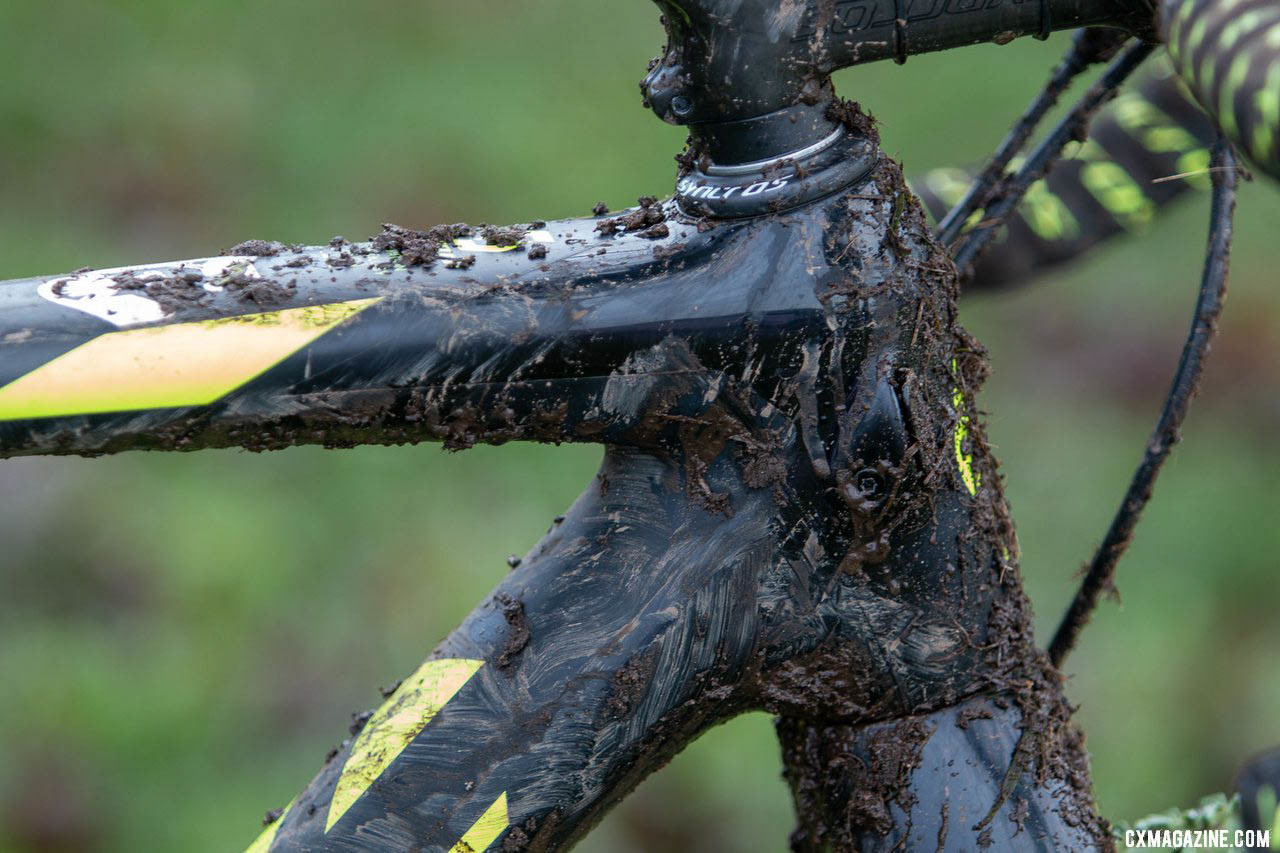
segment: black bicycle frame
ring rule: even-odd
[[[890,847],[905,835],[1012,838],[1019,829],[1071,847],[1092,846],[1100,832],[1086,792],[1056,768],[1014,758],[1020,730],[1052,752],[1075,750],[1058,684],[1031,646],[1000,496],[970,405],[977,355],[952,334],[954,278],[892,164],[883,160],[856,189],[785,215],[715,224],[686,219],[670,204],[660,212],[667,237],[613,231],[599,219],[548,224],[508,251],[457,238],[431,266],[404,266],[405,252],[359,245],[9,283],[0,289],[5,380],[0,393],[0,449],[5,455],[236,446],[258,449],[305,443],[596,441],[608,448],[598,479],[528,557],[332,759],[274,828],[274,849],[450,849],[462,839],[479,850],[500,836],[552,848],[576,839],[621,795],[707,727],[751,707],[778,712],[797,796],[862,803],[864,822],[829,829]],[[866,749],[876,751],[860,777],[824,778]],[[170,312],[161,323],[118,329],[151,302]],[[970,756],[966,772],[951,780],[945,767],[958,753]],[[945,806],[924,792],[946,782]],[[278,359],[264,369],[249,356]]]
[[[514,440],[598,442],[606,451],[597,479],[506,579],[362,725],[255,845],[255,849],[414,850],[555,849],[579,839],[613,803],[708,727],[751,708],[774,712],[801,823],[791,842],[796,850],[1108,848],[1110,839],[1092,804],[1085,753],[1056,671],[1033,645],[1011,524],[972,399],[985,372],[982,350],[955,324],[956,273],[897,169],[846,114],[840,143],[860,152],[861,177],[833,194],[760,216],[719,221],[650,200],[621,215],[477,232],[455,226],[424,233],[392,228],[370,243],[299,249],[252,242],[223,258],[10,282],[0,286],[0,455],[40,454],[443,441],[452,448]],[[738,192],[764,199],[808,174],[793,161]],[[694,4],[664,3],[669,16]]]

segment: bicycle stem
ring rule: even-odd
[[[909,55],[992,41],[1002,44],[1029,33],[1045,39],[1052,31],[1090,26],[1109,26],[1147,35],[1155,28],[1150,9],[1129,0],[1001,0],[986,3],[963,0],[807,0],[779,4],[770,0],[654,0],[663,11],[668,43],[641,84],[646,103],[662,120],[690,127],[689,149],[683,157],[676,197],[688,213],[725,218],[776,212],[817,199],[860,180],[874,160],[875,124],[836,98],[829,76],[836,70],[888,58],[904,63]],[[751,193],[781,177],[786,189],[770,199]]]
[[[1088,26],[1116,26],[1136,32],[1149,32],[1155,27],[1150,7],[1122,0],[1017,0],[984,3],[953,0],[807,0],[781,4],[767,0],[654,0],[662,11],[669,42],[642,85],[649,106],[665,121],[693,126],[752,119],[799,104],[813,104],[829,95],[829,74],[846,67],[889,59],[904,62],[910,56],[991,41],[1003,44],[1028,34],[1046,38],[1051,32]]]

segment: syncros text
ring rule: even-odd
[[[895,0],[836,0],[830,23],[827,28],[832,34],[837,35],[893,25],[895,17]],[[904,19],[907,23],[932,19],[944,14],[960,14],[997,7],[1006,3],[1017,5],[1034,0],[897,0]],[[811,8],[804,23],[792,41],[806,41],[816,33],[822,14],[819,10],[823,3]]]
[[[787,185],[790,180],[786,178],[761,181],[734,186],[726,186],[699,185],[694,178],[684,178],[677,185],[678,194],[687,198],[699,198],[711,200],[718,200],[727,199],[736,194],[746,197],[776,191]]]

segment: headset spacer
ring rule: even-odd
[[[835,193],[863,178],[879,158],[878,145],[840,126],[827,137],[810,146],[770,159],[738,164],[701,163],[677,182],[676,199],[686,214],[718,218],[737,218],[785,211]]]

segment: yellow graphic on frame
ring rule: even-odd
[[[427,660],[413,675],[406,679],[372,716],[353,744],[330,802],[325,828],[326,833],[364,793],[434,717],[483,665],[483,660],[461,659]]]
[[[451,848],[450,853],[483,853],[509,825],[509,821],[506,792],[503,792],[458,842]]]
[[[103,334],[59,356],[0,388],[0,421],[178,407],[209,404],[240,387],[379,300],[374,298],[193,322],[145,327]]]

